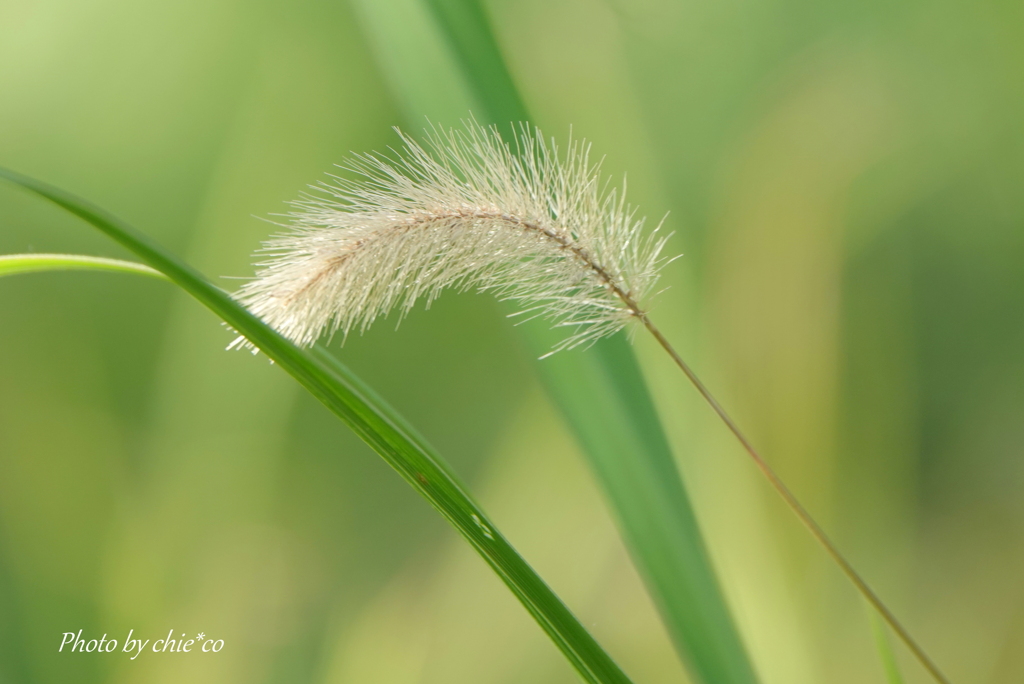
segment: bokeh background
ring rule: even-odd
[[[669,268],[652,313],[825,527],[955,681],[1005,684],[1024,677],[1024,7],[997,1],[809,2],[798,0],[489,0],[487,9],[518,86],[547,134],[590,138],[612,177],[628,173],[631,199],[674,232],[669,251],[686,255]],[[576,675],[502,584],[441,518],[342,425],[264,358],[223,351],[231,336],[212,315],[167,284],[113,274],[67,273],[0,280],[0,682],[569,683]],[[408,1],[3,0],[0,4],[0,163],[58,184],[115,211],[213,276],[244,276],[273,215],[348,154],[394,145],[393,124],[417,130],[424,115],[450,125],[469,112],[412,112],[395,95],[387,60],[417,47],[381,42],[380,21],[430,21]],[[336,348],[338,355],[391,401],[446,455],[510,538],[638,683],[687,681],[570,436],[541,390],[517,333],[488,296],[448,294],[395,327],[392,319]],[[865,607],[659,350],[641,335],[635,341],[738,623],[765,684],[883,682]],[[0,187],[0,253],[55,251],[127,256],[84,224],[10,187]],[[204,632],[227,643],[219,655],[57,653],[63,632],[81,629],[88,638]],[[453,104],[442,74],[423,73],[419,86]],[[898,646],[907,681],[929,681]]]

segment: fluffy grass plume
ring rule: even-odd
[[[257,275],[240,288],[237,298],[270,325],[301,346],[312,345],[322,334],[366,329],[378,317],[397,309],[402,317],[422,298],[427,306],[445,289],[489,291],[524,307],[516,314],[527,319],[542,315],[570,333],[553,351],[590,343],[615,332],[643,313],[639,303],[650,294],[658,275],[664,238],[643,235],[643,222],[625,202],[625,187],[609,190],[589,157],[589,145],[582,141],[570,142],[563,154],[537,130],[522,126],[511,146],[494,130],[470,121],[460,130],[431,129],[424,147],[399,131],[405,147],[393,156],[357,155],[342,167],[359,174],[357,181],[333,177],[293,204],[288,230],[265,242]]]

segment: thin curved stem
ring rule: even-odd
[[[930,674],[941,684],[952,684],[874,591],[859,574],[777,474],[759,454],[735,422],[646,314],[627,301],[643,324],[670,356],[741,444],[759,469],[796,515],[855,586],[907,646]]]

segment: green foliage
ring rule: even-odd
[[[1017,3],[862,3],[488,0],[480,3],[532,118],[557,139],[572,131],[592,141],[612,179],[628,174],[631,199],[677,235],[653,316],[808,508],[955,681],[1024,682],[1024,603],[1018,600],[1024,539],[1021,455],[1024,397],[1024,28]],[[156,280],[55,273],[0,280],[0,680],[32,683],[155,681],[223,682],[565,684],[576,675],[504,586],[437,514],[321,404],[266,360],[222,352],[232,337],[209,310]],[[395,123],[416,136],[429,119],[455,127],[468,110],[487,118],[425,0],[100,2],[10,0],[1,9],[0,161],[111,208],[230,291],[252,271],[250,256],[291,199],[352,151],[387,150]],[[394,318],[329,349],[427,435],[518,548],[637,683],[689,681],[600,500],[600,485],[536,379],[530,352],[490,296],[447,294],[394,329]],[[885,682],[861,602],[655,346],[638,333],[635,348],[752,662],[771,683]],[[135,259],[70,215],[0,183],[0,253],[67,252]],[[64,657],[55,646],[63,629],[163,634],[187,623],[230,638],[224,658],[193,662]],[[928,680],[889,632],[907,682]]]

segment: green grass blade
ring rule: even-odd
[[[491,123],[504,126],[512,122],[524,122],[530,119],[527,109],[499,50],[490,24],[482,6],[474,0],[426,0],[433,13],[470,89],[483,108],[476,116]]]
[[[440,458],[393,409],[342,364],[321,349],[302,350],[270,328],[198,272],[119,219],[85,201],[47,184],[1,168],[0,176],[51,201],[88,222],[138,256],[142,261],[166,276],[251,341],[353,429],[370,446],[457,529],[497,573],[586,681],[595,684],[628,684],[628,678],[558,598],[493,525]]]
[[[900,670],[886,630],[886,625],[873,608],[869,606],[869,614],[875,643],[886,677],[888,684],[904,684]]]
[[[142,264],[114,259],[78,255],[56,254],[19,254],[0,256],[0,277],[22,273],[79,270],[96,270],[133,273],[163,279],[167,279],[162,273]]]
[[[634,354],[626,337],[621,334],[600,341],[585,352],[561,352],[540,362],[542,380],[574,430],[616,516],[625,541],[679,653],[694,680],[710,684],[751,684],[757,681],[720,590],[692,508]],[[538,350],[551,348],[540,331],[534,330],[530,341]]]
[[[624,539],[680,655],[694,679],[709,684],[753,684],[756,679],[717,582],[690,503],[631,346],[622,334],[598,342],[590,350],[561,352],[537,364],[547,390],[572,427],[610,503]],[[425,115],[451,125],[472,110],[480,122],[506,126],[509,122],[529,120],[528,110],[505,64],[482,4],[474,0],[421,0],[418,8],[413,0],[356,0],[377,53],[399,100],[414,125]],[[530,347],[537,357],[548,351],[561,336],[541,323],[520,326]],[[419,85],[417,75],[425,70],[433,72],[429,83],[448,93],[467,91],[470,95],[463,102],[437,96]],[[413,60],[395,59],[396,49],[409,44],[433,46]],[[434,22],[425,22],[413,11],[426,5]],[[424,54],[443,55],[431,70],[424,62]],[[382,21],[383,6],[403,7]]]

